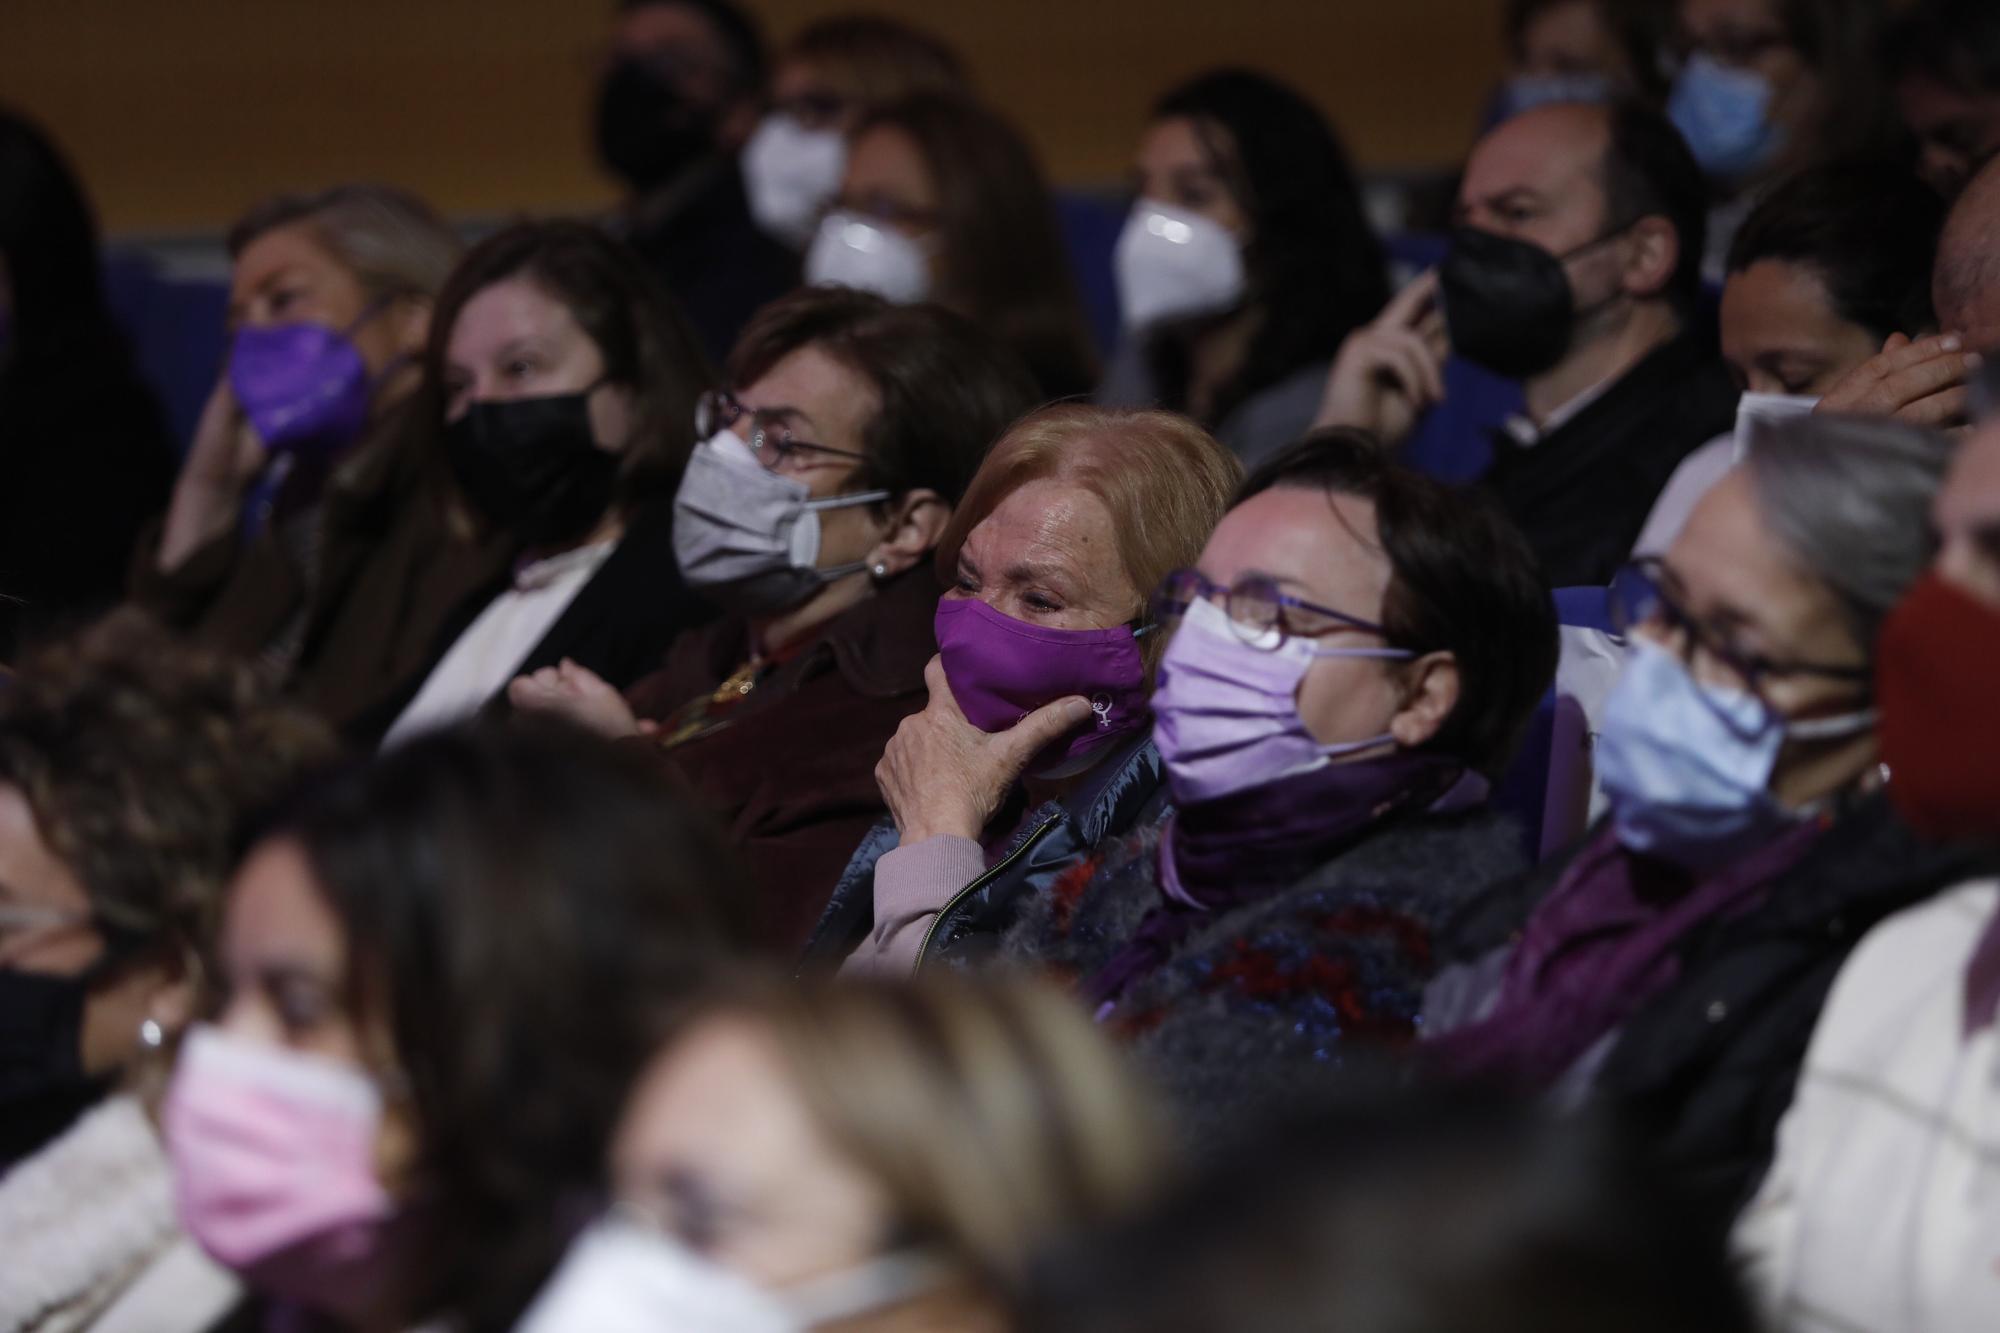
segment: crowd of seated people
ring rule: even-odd
[[[619,0],[606,15],[595,147],[626,192],[610,217],[524,217],[468,238],[408,190],[350,181],[254,201],[229,231],[229,346],[181,459],[106,298],[97,225],[52,127],[0,112],[0,788],[0,1329],[39,1333],[684,1333],[1118,1331],[1962,1333],[2000,1321],[2000,366],[2000,9],[1976,0],[1512,0],[1496,24],[1508,70],[1467,148],[1435,266],[1394,272],[1339,133],[1306,94],[1252,68],[1209,69],[1138,108],[1130,207],[1110,257],[1121,327],[1105,346],[1036,149],[936,35],[868,14],[818,20],[775,49],[733,0]],[[1556,739],[1582,626],[1607,686],[1569,749]],[[1541,813],[1561,789],[1596,813],[1556,847]]]

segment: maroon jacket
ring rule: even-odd
[[[936,651],[933,624],[938,588],[928,562],[884,585],[877,594],[833,620],[805,647],[775,666],[714,725],[661,752],[698,801],[718,815],[750,872],[750,917],[760,940],[790,958],[801,952],[862,836],[887,812],[873,772],[900,721],[925,705],[924,667]],[[694,698],[710,695],[749,660],[748,629],[742,618],[730,617],[679,638],[662,669],[636,684],[627,696],[640,716],[662,720]]]

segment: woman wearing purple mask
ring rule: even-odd
[[[343,725],[379,701],[427,659],[444,612],[498,571],[507,553],[499,542],[473,540],[449,520],[450,479],[431,442],[432,418],[418,400],[420,352],[428,334],[434,300],[461,253],[457,236],[420,199],[388,187],[344,185],[311,195],[275,197],[250,210],[230,231],[229,349],[158,532],[141,540],[134,572],[133,596],[158,618],[224,651],[259,661],[301,697]]]
[[[212,1023],[192,1028],[167,1093],[164,1121],[181,1221],[201,1247],[299,1328],[406,1329],[431,1320],[468,1333],[511,1329],[570,1237],[596,1211],[602,1161],[628,1082],[690,998],[737,955],[733,901],[715,891],[737,877],[708,828],[668,798],[646,757],[545,725],[437,732],[312,790],[253,847],[230,885],[218,948],[222,1003]]]
[[[1109,846],[1029,902],[1004,945],[1009,956],[1073,975],[1102,1020],[1131,1039],[1195,1132],[1208,1130],[1305,1080],[1407,1042],[1415,1035],[1433,931],[1483,884],[1519,866],[1518,834],[1483,805],[1488,782],[1505,764],[1554,672],[1558,643],[1551,599],[1526,542],[1498,510],[1390,462],[1371,438],[1346,430],[1309,436],[1254,470],[1194,565],[1163,582],[1155,616],[1172,627],[1152,699],[1155,740],[1175,809],[1170,819]]]
[[[843,876],[808,953],[824,962],[849,954],[851,971],[904,972],[948,954],[961,957],[990,949],[1022,905],[1103,844],[1158,816],[1166,801],[1147,702],[1163,642],[1146,611],[1147,589],[1194,557],[1220,517],[1240,470],[1225,449],[1184,416],[1061,405],[1045,408],[1015,425],[987,457],[938,547],[937,568],[949,587],[934,616],[939,653],[926,670],[929,706],[902,722],[875,772],[892,818],[869,834]]]

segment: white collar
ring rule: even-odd
[[[1552,412],[1539,424],[1524,414],[1512,414],[1503,421],[1502,428],[1517,446],[1528,448],[1540,443],[1579,415],[1608,391],[1617,380],[1612,379],[1593,386],[1564,403]]]
[[[587,579],[611,554],[619,543],[615,538],[556,553],[543,559],[518,564],[513,571],[513,585],[516,591],[527,592],[548,587],[567,577],[581,576]]]

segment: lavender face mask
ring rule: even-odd
[[[295,323],[268,327],[244,327],[235,334],[229,362],[230,387],[254,431],[272,454],[298,453],[309,449],[331,453],[358,438],[367,423],[372,394],[371,377],[361,354],[346,333],[315,324]]]
[[[1091,700],[1093,721],[1037,757],[1030,769],[1038,774],[1061,768],[1145,724],[1148,718],[1146,672],[1133,629],[1125,625],[1103,630],[1068,630],[1035,625],[1009,617],[975,598],[941,599],[935,615],[935,628],[943,666],[955,700],[969,721],[986,732],[1006,731],[1039,707],[1074,694]]]

